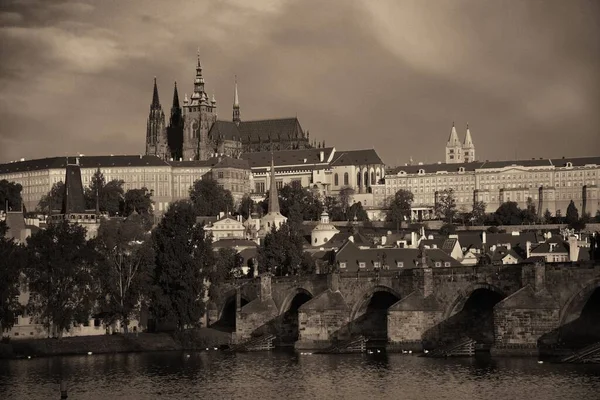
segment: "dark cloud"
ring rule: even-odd
[[[520,2],[463,0],[429,2],[417,1],[251,1],[235,0],[182,2],[140,1],[96,3],[92,1],[5,1],[0,8],[0,121],[0,161],[77,153],[92,154],[142,153],[153,76],[158,76],[161,101],[166,113],[171,102],[173,80],[177,80],[181,96],[192,89],[196,48],[200,47],[208,93],[216,95],[221,119],[230,119],[233,76],[238,75],[243,120],[297,115],[312,137],[341,149],[375,147],[388,164],[405,163],[409,157],[424,162],[440,161],[453,120],[462,134],[469,121],[479,158],[488,159],[597,155],[600,148],[600,51],[600,3],[592,1],[529,0]]]

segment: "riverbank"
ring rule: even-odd
[[[182,350],[198,350],[228,345],[230,341],[230,334],[208,328],[201,328],[177,333],[137,333],[91,336],[70,337],[59,339],[46,339],[14,340],[9,343],[0,343],[0,359],[7,359],[43,357],[53,356],[118,353],[148,352]]]

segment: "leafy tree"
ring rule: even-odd
[[[339,190],[338,196],[340,205],[345,216],[343,220],[347,220],[351,218],[348,213],[348,210],[351,204],[351,200],[355,193],[354,189],[350,187],[344,187]]]
[[[103,220],[98,230],[98,234],[94,242],[95,248],[99,255],[99,260],[96,272],[100,286],[100,305],[106,316],[104,321],[110,324],[116,321],[120,321],[126,333],[130,320],[139,315],[139,307],[142,302],[148,300],[155,256],[149,236],[145,228],[145,220],[139,215],[133,214],[124,221],[113,219]]]
[[[445,189],[437,193],[437,200],[434,209],[435,214],[438,218],[442,219],[448,223],[452,223],[452,221],[456,213],[456,203],[453,189]]]
[[[32,296],[27,307],[30,315],[39,323],[46,324],[49,333],[53,326],[56,333],[60,338],[64,330],[68,330],[74,321],[81,323],[88,320],[94,304],[95,294],[95,286],[92,272],[95,262],[93,249],[86,240],[85,228],[76,224],[72,225],[66,221],[56,224],[51,224],[47,229],[39,231],[27,239],[27,266],[24,270]]]
[[[238,214],[242,215],[243,219],[247,219],[254,210],[256,206],[256,204],[251,198],[249,195],[244,195],[241,200],[240,204],[238,208]]]
[[[473,222],[479,225],[483,224],[486,214],[486,203],[482,201],[475,201],[473,204],[471,215]]]
[[[281,213],[289,219],[291,223],[301,223],[306,220],[319,220],[320,216],[323,211],[323,206],[317,195],[308,188],[303,188],[299,182],[293,182],[283,187],[279,192],[279,198]]]
[[[220,248],[215,255],[215,264],[209,277],[211,284],[211,290],[214,286],[214,284],[220,283],[226,280],[234,278],[239,278],[243,277],[243,272],[242,268],[243,264],[243,259],[235,249],[231,248]],[[211,294],[210,289],[208,294]]]
[[[367,221],[369,220],[367,212],[364,209],[361,202],[356,202],[358,203],[353,203],[348,209],[347,213],[347,217],[349,221],[354,221],[356,218],[356,221]]]
[[[447,236],[456,232],[456,228],[453,224],[449,224],[447,223],[442,226],[439,231],[440,235]]]
[[[522,210],[519,208],[517,202],[509,201],[502,204],[498,208],[495,213],[495,217],[498,223],[504,225],[517,225],[521,224],[522,220]]]
[[[325,197],[323,206],[332,221],[341,221],[346,220],[345,214],[341,204],[338,197],[332,196]]]
[[[130,216],[134,211],[140,215],[143,221],[145,229],[151,228],[153,221],[153,207],[152,194],[144,187],[140,189],[130,189],[125,193],[123,207],[123,216]]]
[[[17,296],[19,295],[19,277],[22,266],[23,251],[22,247],[17,245],[13,239],[4,238],[8,229],[4,220],[0,222],[0,333],[4,330],[10,329],[15,323],[18,315],[21,309]]]
[[[556,210],[555,215],[555,223],[560,224],[564,223],[563,222],[563,220],[562,211],[559,209],[560,210]]]
[[[204,179],[195,181],[189,192],[190,199],[195,211],[196,215],[201,216],[213,216],[217,215],[221,212],[234,211],[234,207],[233,198],[230,191],[227,190],[218,185],[217,181],[212,179]]]
[[[522,222],[527,223],[533,223],[537,221],[537,213],[535,204],[532,198],[528,197],[526,204],[526,209],[522,210]]]
[[[50,191],[40,199],[37,208],[42,212],[48,214],[52,211],[57,210],[61,210],[65,191],[65,187],[64,182],[60,181],[55,183],[54,183]]]
[[[565,222],[571,226],[579,221],[579,213],[573,201],[574,200],[571,200],[567,208],[565,220]]]
[[[212,249],[212,239],[206,235],[202,227],[196,224],[196,213],[194,205],[190,201],[181,200],[172,204],[152,234],[153,247],[156,255],[155,262],[153,301],[153,312],[160,318],[174,318],[178,329],[182,330],[189,326],[197,326],[205,311],[205,304],[204,299],[206,292],[205,282],[214,264],[214,257]]]
[[[596,213],[595,220],[595,222],[600,223],[600,211],[599,209]]]
[[[21,193],[22,189],[22,185],[14,182],[10,182],[4,179],[0,181],[0,208],[4,210],[8,202],[8,209],[15,211],[21,209],[22,201]]]
[[[394,194],[393,199],[390,199],[389,208],[387,212],[387,220],[395,223],[398,230],[402,222],[410,218],[411,208],[414,198],[413,193],[407,190],[401,189]]]
[[[258,259],[259,273],[268,272],[278,276],[295,275],[301,273],[302,267],[304,239],[299,231],[286,222],[278,229],[273,228],[265,237],[258,250]]]
[[[552,214],[549,209],[546,209],[543,216],[544,222],[545,223],[550,223],[552,220]]]
[[[99,168],[91,178],[90,186],[85,189],[84,194],[86,201],[86,208],[95,210],[97,202],[101,212],[105,212],[112,216],[116,215],[124,208],[124,188],[123,190],[124,181],[115,179],[108,182],[105,181],[105,178]]]

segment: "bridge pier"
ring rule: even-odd
[[[272,321],[278,317],[278,309],[272,297],[272,277],[268,274],[264,274],[259,277],[260,281],[259,297],[251,301],[247,304],[236,311],[236,331],[234,337],[234,342],[239,343],[254,337],[273,332]]]

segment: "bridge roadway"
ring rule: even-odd
[[[301,349],[318,349],[359,334],[390,347],[417,351],[438,347],[468,336],[497,354],[533,354],[550,347],[578,348],[600,339],[600,264],[527,264],[492,266],[466,266],[450,268],[422,268],[391,271],[328,274],[284,277],[272,277],[266,274],[254,279],[231,281],[221,284],[217,294],[209,302],[207,316],[208,324],[231,329],[234,342],[241,342],[255,336],[267,333],[275,334],[278,345],[293,345]]]

